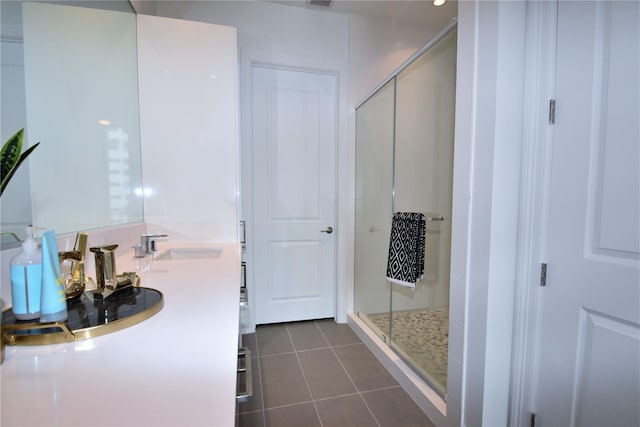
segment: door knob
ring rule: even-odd
[[[321,232],[325,233],[330,234],[333,232],[333,228],[330,226],[328,226],[325,230],[321,230]]]

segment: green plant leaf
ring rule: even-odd
[[[24,129],[21,129],[4,144],[0,156],[0,160],[2,172],[2,177],[0,185],[0,195],[3,193],[11,178],[25,159],[33,152],[40,142],[37,143],[29,148],[23,153],[19,154],[22,148]]]
[[[24,128],[17,132],[4,144],[0,153],[0,174],[2,182],[4,183],[11,170],[14,168],[20,157],[22,149],[24,133]]]

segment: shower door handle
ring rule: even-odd
[[[333,232],[333,228],[330,226],[328,226],[325,230],[321,230],[321,232],[325,233],[330,234]]]

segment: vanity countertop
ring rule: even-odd
[[[236,366],[237,362],[240,271],[240,245],[233,243],[209,245],[224,248],[219,258],[163,260],[151,262],[148,271],[141,272],[141,285],[159,290],[164,296],[164,306],[158,313],[141,323],[113,333],[81,341],[45,346],[14,346],[5,348],[5,361],[1,366],[1,425],[116,426],[234,426],[235,420]],[[136,263],[130,252],[117,258],[117,272],[135,271]]]

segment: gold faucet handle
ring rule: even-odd
[[[84,291],[85,287],[84,268],[83,257],[81,251],[65,251],[57,253],[61,265],[66,260],[71,260],[75,264],[71,272],[70,271],[71,276],[65,280],[65,289],[66,299],[69,300],[79,297]],[[75,266],[78,266],[77,278],[75,274],[76,270]]]
[[[81,252],[73,250],[75,251],[64,251],[58,253],[59,262],[62,266],[63,261],[70,260],[73,262],[69,272],[72,280],[80,281],[81,276],[84,276],[84,270],[81,266],[83,263],[83,256]]]
[[[94,253],[98,253],[111,252],[115,250],[118,246],[118,244],[111,244],[113,245],[109,245],[97,247],[92,247],[90,248],[90,252]]]
[[[59,262],[61,263],[66,260],[72,260],[81,261],[82,259],[82,254],[78,251],[64,251],[58,253]]]
[[[81,258],[80,262],[73,263],[72,271],[71,274],[74,280],[79,280],[81,276],[84,276],[83,266],[86,255],[87,237],[88,239],[87,233],[77,233],[74,249],[81,253]]]

